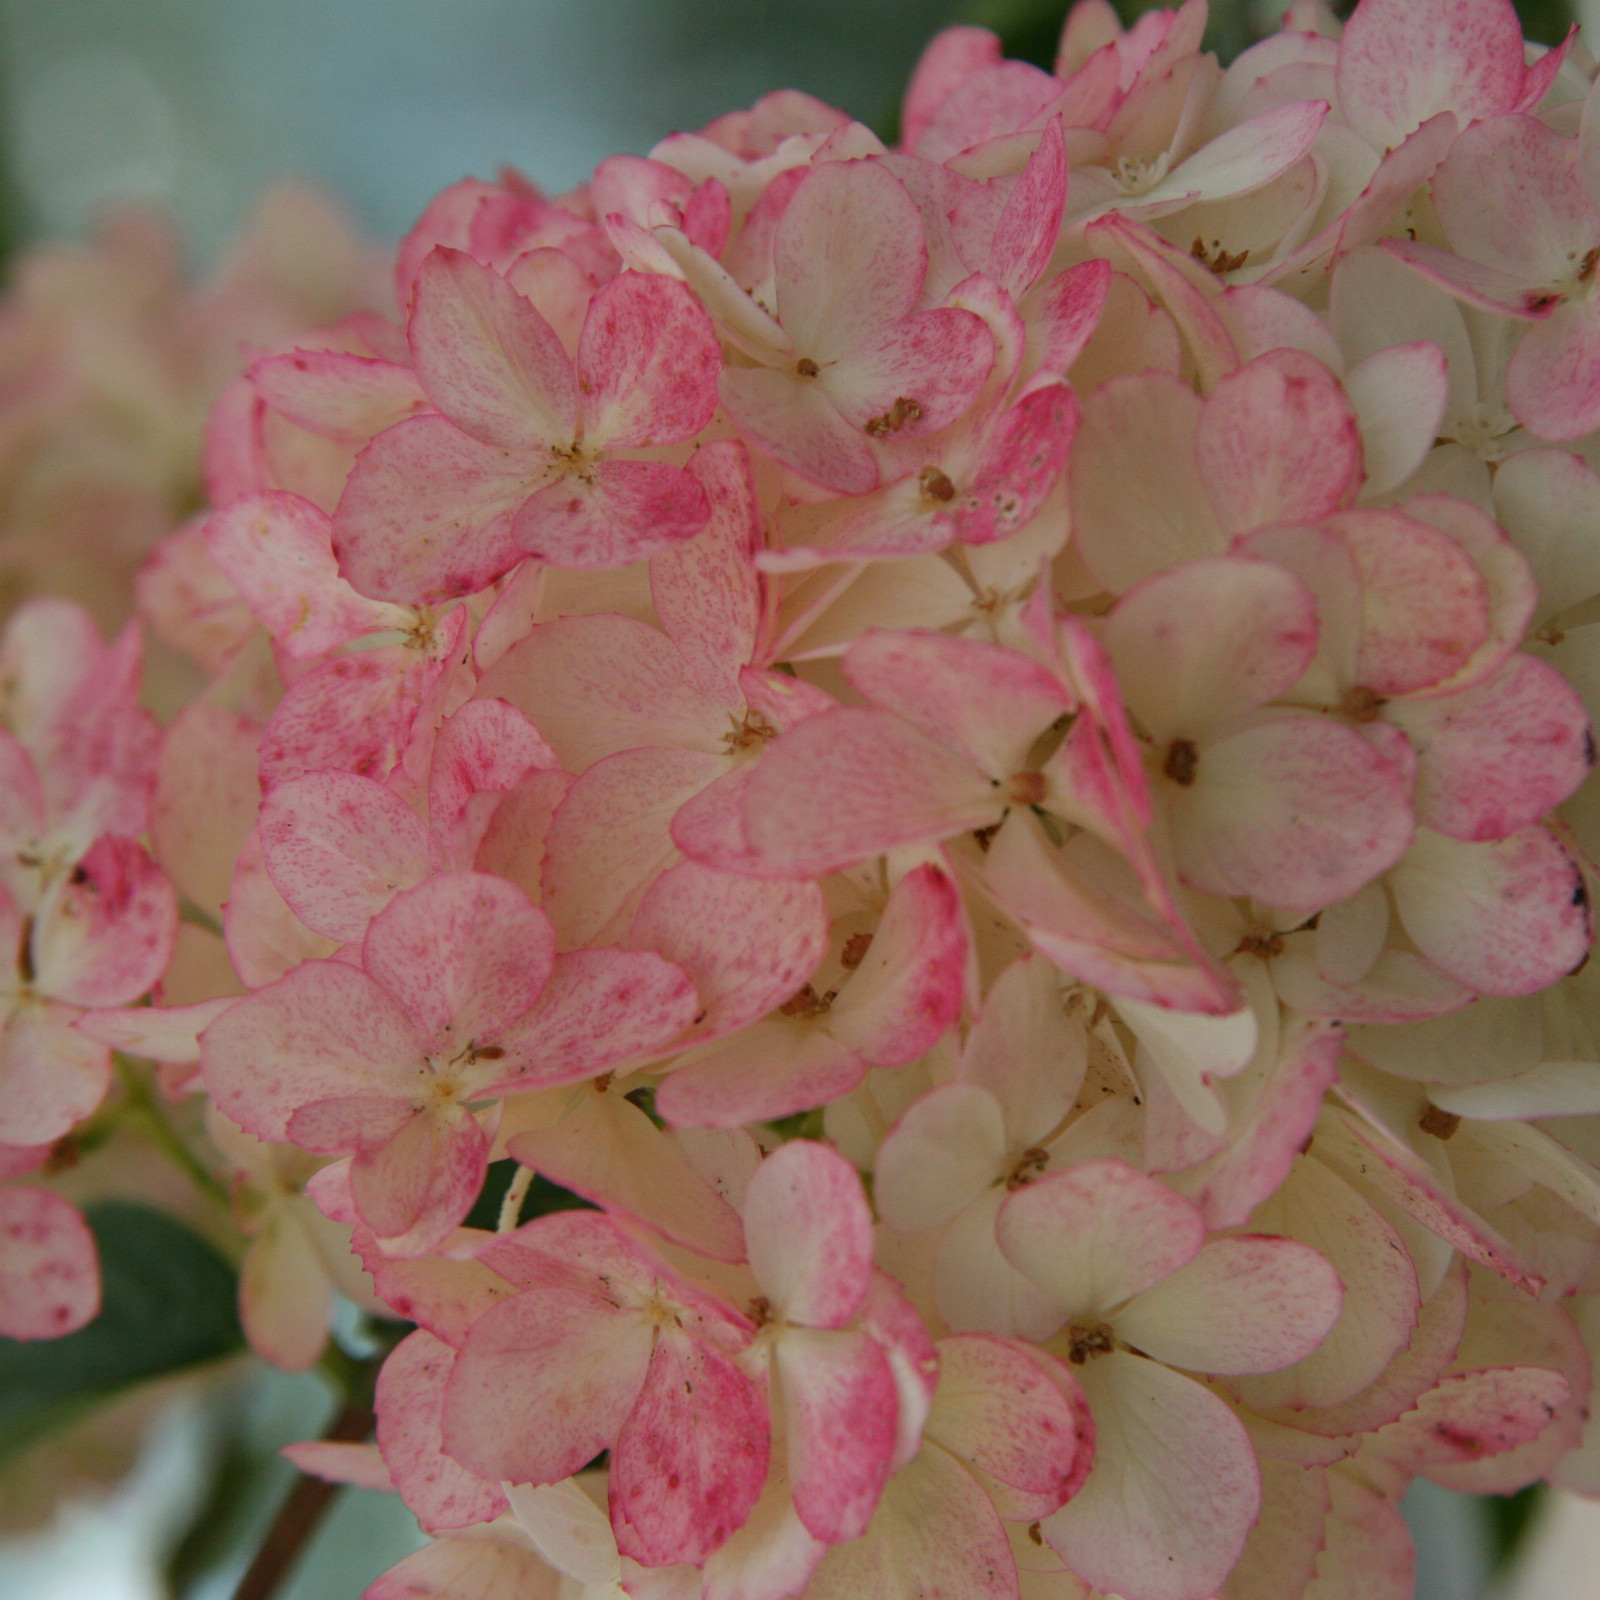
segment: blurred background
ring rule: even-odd
[[[357,230],[381,242],[398,238],[433,194],[454,179],[514,165],[551,192],[578,184],[606,154],[646,151],[668,131],[695,127],[780,85],[806,90],[890,134],[904,80],[929,36],[952,21],[981,22],[1001,32],[1010,53],[1050,64],[1066,0],[0,0],[0,262],[32,243],[85,237],[108,204],[131,200],[159,206],[172,217],[196,273],[214,262],[266,183],[285,177],[313,180],[348,211]],[[320,1431],[334,1402],[316,1373],[287,1377],[218,1353],[238,1343],[232,1323],[210,1344],[191,1342],[165,1378],[118,1368],[48,1437],[10,1422],[32,1380],[0,1340],[0,1600],[226,1600],[294,1475],[275,1450]],[[1578,1600],[1600,1592],[1600,1525],[1582,1505],[1524,1497],[1483,1504],[1420,1484],[1406,1505],[1420,1546],[1418,1600]],[[413,1521],[394,1498],[346,1490],[284,1589],[281,1600],[347,1600],[419,1541]],[[1225,60],[1276,27],[1283,0],[1214,0],[1210,41]],[[1577,19],[1600,48],[1600,0],[1528,0],[1520,5],[1529,37],[1552,43]],[[232,1269],[216,1259],[225,1299]],[[1136,0],[1118,0],[1127,17],[1145,8]]]

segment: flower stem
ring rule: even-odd
[[[228,1189],[199,1159],[172,1125],[144,1075],[125,1057],[119,1053],[114,1055],[116,1071],[126,1099],[126,1113],[140,1124],[166,1156],[185,1173],[202,1193],[226,1208],[230,1201]]]

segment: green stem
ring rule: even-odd
[[[224,1207],[230,1204],[229,1190],[198,1158],[168,1119],[164,1109],[145,1078],[127,1058],[118,1053],[114,1057],[117,1074],[125,1096],[127,1114],[139,1122],[164,1154],[187,1175],[200,1191]]]

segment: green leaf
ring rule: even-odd
[[[24,1343],[0,1338],[0,1463],[89,1408],[131,1386],[226,1356],[244,1345],[236,1309],[236,1274],[210,1244],[166,1214],[141,1204],[108,1200],[89,1207],[86,1216],[99,1250],[104,1289],[100,1315],[79,1331],[60,1339]]]

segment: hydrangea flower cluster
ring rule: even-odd
[[[1600,1326],[1600,1024],[1590,950],[1600,831],[1592,723],[1600,696],[1600,90],[1583,47],[1526,48],[1509,0],[1363,0],[1343,28],[1314,0],[1225,71],[1200,48],[1205,0],[1121,28],[1106,0],[1081,0],[1052,73],[1003,58],[991,33],[956,27],[932,41],[907,92],[899,147],[804,94],[780,92],[549,199],[516,175],[446,189],[398,249],[394,319],[363,313],[264,351],[214,409],[206,448],[211,511],[166,539],[140,578],[144,621],[206,669],[208,684],[162,733],[136,708],[137,634],[109,646],[59,602],[20,610],[0,646],[0,906],[16,956],[0,1050],[5,1173],[27,1174],[105,1095],[110,1049],[156,1061],[172,1098],[201,1095],[248,1234],[241,1309],[256,1350],[292,1370],[317,1360],[334,1289],[416,1325],[381,1371],[376,1443],[296,1446],[305,1470],[397,1491],[434,1540],[371,1587],[369,1598],[724,1600],[1406,1600],[1413,1556],[1396,1504],[1412,1478],[1500,1493],[1543,1479],[1600,1494],[1600,1424],[1588,1425]],[[72,1208],[37,1180],[1,1189],[0,1329],[41,1338],[93,1314],[93,1251]],[[465,1226],[492,1162],[517,1164],[497,1230]],[[520,1221],[535,1174],[587,1204]]]

